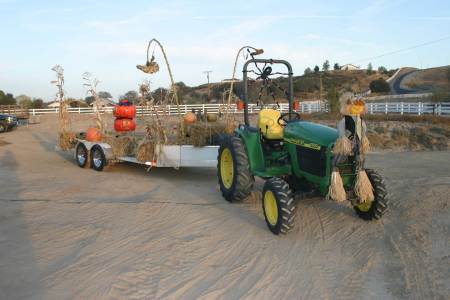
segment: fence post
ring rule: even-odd
[[[420,101],[418,104],[418,114],[420,117],[421,113],[421,108],[422,106]]]
[[[404,105],[403,101],[399,104],[401,105],[400,110],[402,116],[404,112]]]
[[[388,104],[386,101],[385,106],[385,114],[388,114]]]
[[[32,113],[34,117],[35,115],[35,109],[32,109]]]

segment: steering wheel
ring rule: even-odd
[[[298,120],[300,120],[301,119],[300,114],[296,112],[292,111],[293,112],[284,113],[279,117],[278,121],[277,121],[280,126],[287,126],[285,125],[291,121]],[[293,116],[293,118],[290,118],[290,116]],[[279,122],[282,121],[283,121],[283,123]]]

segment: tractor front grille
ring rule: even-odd
[[[321,177],[325,176],[326,172],[326,163],[327,165],[326,157],[326,147],[322,147],[318,150],[297,145],[297,155],[299,167],[302,171]]]

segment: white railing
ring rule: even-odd
[[[384,103],[367,103],[369,114],[411,114],[415,115],[432,114],[437,115],[450,116],[450,102],[435,103],[423,102],[386,102]],[[226,105],[220,104],[193,104],[191,105],[180,105],[178,109],[176,105],[156,106],[155,109],[160,113],[166,112],[170,115],[176,115],[179,113],[183,114],[193,110],[197,110],[206,111],[210,113],[226,112]],[[314,102],[301,102],[297,111],[301,113],[328,112],[328,106],[323,102],[318,101]],[[30,109],[29,112],[32,115],[37,115],[54,114],[58,113],[59,108],[47,108],[43,109]],[[91,114],[95,113],[95,109],[91,107],[82,107],[78,108],[69,108],[69,113],[86,114]],[[145,107],[137,106],[137,115],[151,115],[156,112],[150,107]],[[249,112],[252,113],[258,112],[261,108],[255,104],[249,104]],[[281,103],[279,109],[283,112],[288,112],[288,103]],[[112,113],[114,107],[106,107],[99,110],[103,113]],[[243,110],[237,110],[236,105],[232,105],[230,109],[234,113],[243,113]],[[275,105],[267,105],[264,107],[271,107]]]

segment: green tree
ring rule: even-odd
[[[367,67],[367,74],[370,75],[374,73],[372,64],[370,62]]]
[[[89,105],[95,101],[95,98],[92,96],[88,96],[86,97],[85,97],[84,101]]]
[[[16,99],[17,103],[23,108],[29,109],[32,108],[32,104],[33,102],[31,98],[32,97],[27,96],[22,94],[22,95],[17,96]]]
[[[311,68],[307,67],[304,71],[304,75],[307,75],[312,73],[312,72]]]
[[[44,103],[42,99],[38,98],[35,98],[33,99],[32,108],[37,109],[44,108]]]
[[[379,66],[378,68],[378,72],[381,73],[386,74],[388,72],[386,68],[383,66]]]
[[[327,92],[326,97],[329,107],[331,112],[337,112],[339,109],[339,100],[338,102],[339,96],[337,90],[334,84],[332,85],[331,85]]]
[[[98,96],[103,99],[112,99],[112,95],[109,92],[105,91],[100,91],[99,93],[98,91]]]
[[[13,95],[14,94],[8,93],[5,94],[3,91],[0,91],[0,105],[14,105],[16,104],[16,100]]]
[[[389,93],[390,91],[390,87],[388,83],[382,78],[378,78],[380,79],[373,80],[370,84],[370,89],[372,92],[379,93]]]
[[[333,68],[335,69],[333,70],[340,70],[340,65],[337,63],[335,63]]]
[[[320,71],[319,65],[318,67],[317,64],[314,68],[314,72],[317,73]]]
[[[119,97],[119,101],[120,100],[126,99],[132,103],[138,104],[139,102],[139,96],[137,92],[133,90],[130,90],[123,95]]]
[[[328,60],[327,60],[323,63],[322,70],[326,72],[327,71],[329,70],[330,66],[330,64]]]

